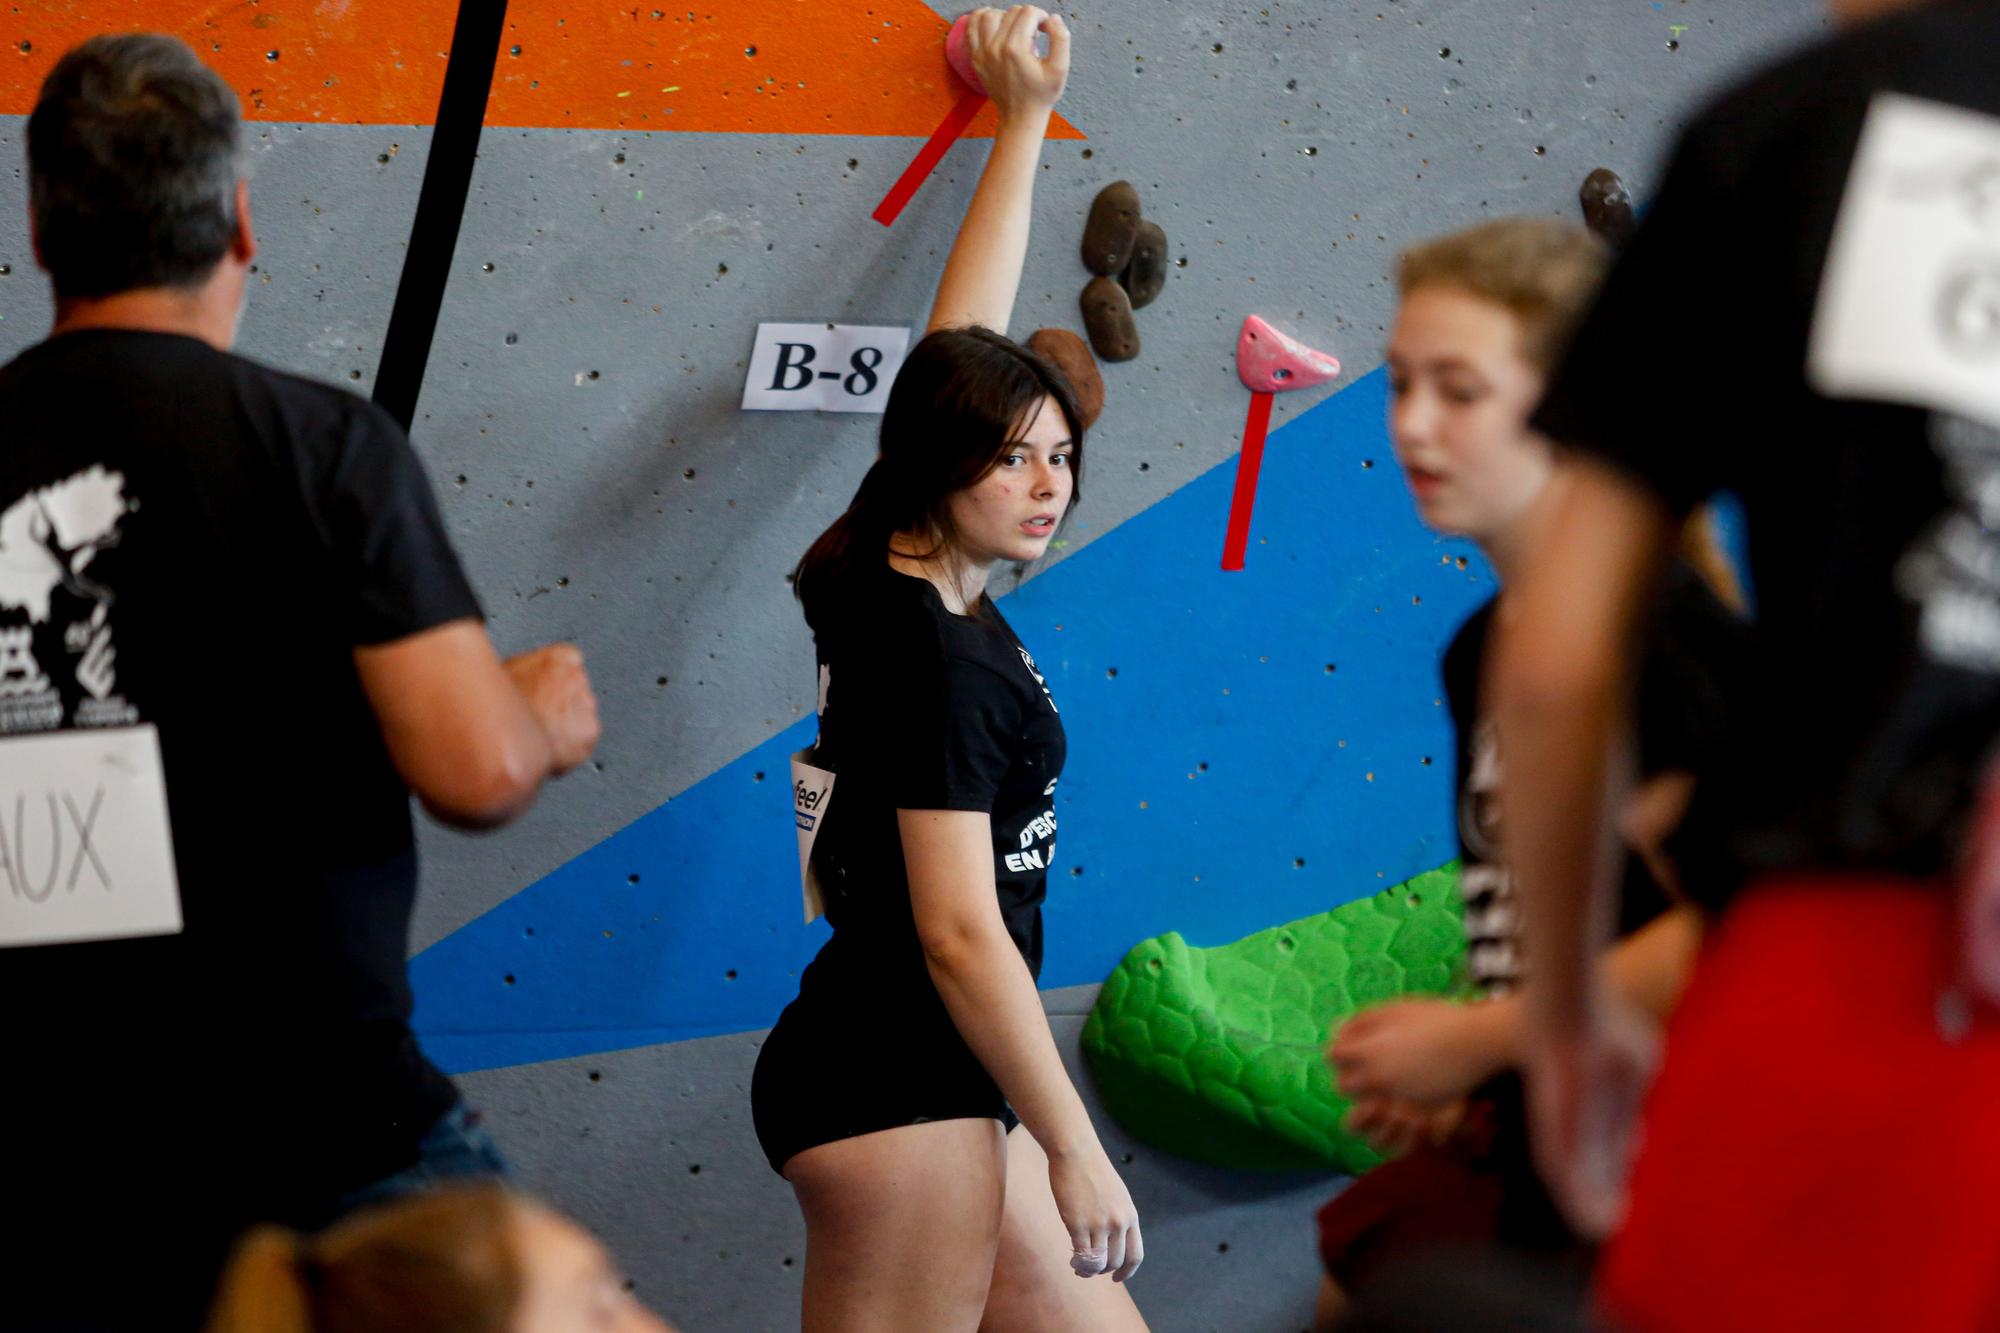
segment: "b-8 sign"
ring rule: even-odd
[[[817,411],[881,413],[907,350],[910,330],[898,327],[760,323],[750,362],[741,407],[746,410]]]

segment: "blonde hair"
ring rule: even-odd
[[[205,1333],[507,1333],[518,1308],[523,1284],[516,1241],[520,1204],[500,1186],[483,1185],[437,1190],[367,1210],[312,1238],[280,1227],[259,1227],[240,1241],[222,1281]]]
[[[1503,308],[1515,317],[1520,331],[1519,353],[1543,376],[1550,374],[1603,278],[1610,257],[1604,246],[1582,226],[1550,219],[1521,217],[1498,219],[1429,240],[1402,252],[1396,274],[1401,297],[1427,287],[1450,287]]]
[[[1597,293],[1612,257],[1604,245],[1583,226],[1547,218],[1514,217],[1497,219],[1426,241],[1401,252],[1396,272],[1402,298],[1426,287],[1447,287],[1498,306],[1514,317],[1519,333],[1519,354],[1543,377],[1552,374],[1571,337]],[[1728,607],[1741,613],[1746,606],[1741,585],[1717,535],[1712,505],[1703,507],[1688,518],[1680,534],[1678,551]]]

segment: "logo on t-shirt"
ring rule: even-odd
[[[61,679],[72,680],[81,699],[75,719],[76,725],[124,725],[137,720],[137,711],[115,694],[116,674],[110,614],[115,594],[93,576],[93,560],[118,542],[120,522],[136,506],[125,496],[123,475],[98,465],[23,495],[0,511],[0,617],[18,617],[14,623],[0,623],[0,733],[47,730],[63,722]]]
[[[1921,608],[1920,641],[1928,657],[1940,662],[1990,674],[2000,671],[2000,440],[2000,430],[1962,418],[1935,414],[1931,420],[1931,441],[1944,465],[1944,483],[1949,506],[1903,557],[1896,570],[1899,590]]]
[[[1059,711],[1047,686],[1045,678],[1039,671],[1032,657],[1025,648],[1017,645],[1017,651],[1027,670],[1040,687],[1053,712]]]

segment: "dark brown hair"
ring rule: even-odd
[[[1072,505],[1081,495],[1084,425],[1071,388],[1058,369],[1035,353],[985,328],[969,327],[933,331],[912,347],[891,388],[880,430],[880,452],[844,513],[809,548],[794,571],[794,587],[811,625],[818,629],[817,612],[828,590],[849,574],[884,562],[891,537],[900,532],[928,533],[935,544],[927,557],[951,551],[957,536],[947,505],[948,497],[986,478],[1033,420],[1036,406],[1052,397],[1062,410],[1074,449],[1069,465],[1073,475]]]

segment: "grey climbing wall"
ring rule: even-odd
[[[802,548],[843,506],[871,456],[874,418],[737,411],[755,324],[773,320],[918,323],[985,149],[962,142],[891,230],[867,215],[918,144],[911,135],[673,128],[668,118],[588,130],[555,107],[540,122],[491,125],[485,137],[413,434],[504,650],[567,637],[585,646],[601,698],[606,738],[595,763],[551,789],[520,826],[483,839],[424,829],[426,879],[414,946],[438,943],[799,720],[812,705],[811,649],[784,577]],[[1245,401],[1231,365],[1237,323],[1253,310],[1344,360],[1343,386],[1378,365],[1397,248],[1411,239],[1501,213],[1571,213],[1578,181],[1596,165],[1621,169],[1643,203],[1675,126],[1699,97],[1738,70],[1820,30],[1813,0],[1614,2],[1092,0],[1071,10],[1076,65],[1062,113],[1085,136],[1048,145],[1015,332],[1077,324],[1077,239],[1091,196],[1110,179],[1130,178],[1168,233],[1175,261],[1163,298],[1140,314],[1142,356],[1106,372],[1108,411],[1090,443],[1090,495],[1054,561],[1075,560],[1098,539],[1233,457]],[[750,1129],[746,1088],[760,1035],[746,1032],[483,1070],[464,1077],[532,1187],[606,1235],[650,1301],[690,1329],[779,1330],[796,1322],[804,1237],[786,1188],[764,1166]],[[255,125],[253,199],[263,248],[240,343],[246,354],[369,391],[431,134],[425,127],[304,117]],[[1303,1328],[1316,1282],[1309,1211],[1335,1181],[1231,1175],[1162,1158],[1104,1126],[1145,1218],[1152,1260],[1134,1290],[1158,1330]],[[42,335],[50,312],[24,233],[25,189],[16,170],[0,178],[0,350],[10,354]],[[1072,1060],[1089,990],[1049,991],[1053,1027]],[[1261,855],[1262,830],[1242,825],[1211,837],[1213,858]],[[1699,348],[1661,369],[1661,393],[1699,392]],[[702,880],[658,892],[794,894],[791,884],[725,885]],[[565,10],[542,3],[520,57],[529,61]],[[1123,593],[1186,614],[1177,589],[1139,582]],[[23,119],[9,115],[0,130],[18,164]],[[1277,404],[1277,429],[1324,394]],[[715,958],[713,987],[735,983],[734,960]],[[718,77],[708,64],[670,78]]]

